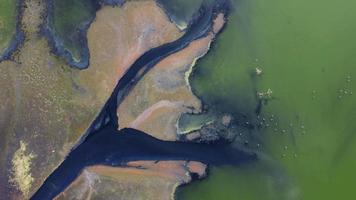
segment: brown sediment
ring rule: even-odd
[[[200,162],[192,161],[188,162],[187,165],[188,171],[192,172],[190,173],[195,173],[199,175],[199,178],[201,178],[205,176],[206,174],[206,165]]]
[[[155,1],[148,1],[130,1],[123,5],[122,8],[114,7],[105,7],[97,12],[96,20],[92,24],[88,31],[88,44],[90,51],[90,65],[88,69],[80,73],[77,78],[77,82],[91,87],[90,89],[96,90],[96,95],[86,99],[89,103],[98,98],[105,100],[108,98],[107,91],[112,91],[118,81],[126,71],[142,54],[150,49],[175,40],[181,36],[182,34],[168,19],[164,12],[156,5]]]
[[[176,135],[171,133],[176,133],[176,128],[170,124],[175,124],[178,119],[176,113],[182,111],[183,102],[172,102],[165,100],[157,103],[147,109],[134,120],[128,127],[134,128],[140,130],[153,130],[161,128],[160,133],[161,131],[160,139],[167,140],[176,140]],[[162,102],[169,102],[169,104],[162,104]],[[187,108],[184,112],[188,112]]]
[[[51,53],[47,41],[38,34],[45,3],[44,0],[24,0],[24,8],[22,26],[26,39],[23,45],[14,55],[14,61],[0,62],[0,84],[2,89],[0,95],[0,126],[1,130],[0,175],[0,186],[1,196],[7,199],[26,199],[34,193],[48,176],[63,160],[101,110],[116,84],[124,72],[134,60],[146,51],[161,44],[175,40],[181,35],[180,31],[170,22],[154,1],[129,1],[121,8],[105,7],[98,12],[98,17],[88,31],[88,39],[91,55],[89,68],[85,70],[73,69],[66,65],[63,59],[57,57]],[[23,176],[31,175],[30,186],[21,188],[19,183],[11,184],[10,179],[19,182],[22,178],[8,170],[13,168],[11,161],[15,159],[15,153],[20,147],[20,141],[26,144],[26,155],[35,155],[28,166],[29,170]]]
[[[191,179],[189,173],[197,173],[201,177],[205,175],[206,166],[197,162],[175,161],[162,161],[158,162],[150,161],[137,161],[133,162],[129,162],[125,168],[119,167],[97,166],[89,167],[62,193],[56,198],[57,200],[62,199],[70,199],[79,195],[83,195],[83,199],[90,199],[93,194],[92,189],[95,188],[95,193],[105,199],[109,199],[111,197],[115,197],[115,199],[139,199],[139,197],[143,197],[148,200],[153,199],[151,200],[171,199],[177,186],[189,182]],[[104,185],[109,184],[114,194],[108,194],[105,187],[97,187],[99,184]]]
[[[214,20],[213,27],[213,33],[215,34],[219,33],[219,32],[223,27],[225,23],[225,18],[224,14],[221,13],[220,12]]]
[[[131,127],[141,130],[157,138],[164,140],[176,140],[178,131],[177,128],[177,122],[182,113],[197,113],[201,111],[201,101],[191,92],[188,80],[189,75],[196,60],[206,54],[209,49],[211,43],[215,36],[223,26],[225,21],[223,14],[218,14],[214,22],[213,28],[212,32],[205,37],[192,42],[187,47],[180,51],[169,56],[161,61],[143,77],[141,81],[133,88],[125,99],[118,107],[119,123],[120,128]]]
[[[95,190],[95,184],[99,184],[97,182],[99,181],[99,177],[97,174],[91,173],[86,169],[85,169],[77,179],[71,183],[70,187],[53,199],[59,200],[60,199],[66,200],[69,199],[74,199],[83,200],[87,199],[88,200],[92,199],[92,195],[94,190]]]
[[[135,120],[130,123],[129,127],[132,128],[138,129],[139,125],[140,125],[145,121],[150,119],[148,118],[154,118],[158,116],[154,116],[160,113],[157,113],[157,110],[165,110],[162,112],[170,112],[167,110],[173,110],[179,107],[176,102],[172,102],[167,100],[163,100],[156,103],[139,115]]]

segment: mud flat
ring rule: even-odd
[[[187,160],[200,162],[216,166],[227,165],[231,165],[235,166],[256,159],[256,155],[233,148],[223,141],[219,141],[209,144],[201,144],[197,143],[159,140],[138,130],[128,128],[118,131],[114,125],[110,124],[105,127],[101,128],[98,133],[91,136],[87,140],[72,151],[55,171],[48,177],[40,188],[31,198],[32,200],[51,199],[55,197],[66,189],[83,171],[87,167],[99,165],[103,165],[115,167],[122,167],[135,166],[140,168],[141,164],[145,169],[144,161],[149,161],[154,164],[158,161],[178,161]],[[202,165],[188,164],[186,168],[190,171],[201,171]],[[155,174],[164,177],[163,170],[156,170]],[[153,168],[160,169],[159,165],[153,165]],[[111,188],[116,188],[113,184]],[[164,168],[168,170],[169,166]]]
[[[201,103],[190,90],[189,81],[188,77],[196,60],[206,54],[209,49],[211,43],[215,36],[223,26],[224,22],[224,14],[219,14],[214,21],[213,30],[206,36],[190,43],[187,47],[180,51],[167,57],[161,61],[143,77],[141,81],[133,88],[118,108],[119,122],[120,128],[129,127],[141,130],[163,140],[177,140],[178,137],[177,122],[182,113],[197,113],[201,111]]]
[[[96,197],[100,197],[106,199],[145,199],[150,200],[167,199],[167,200],[172,198],[172,191],[174,191],[178,184],[186,183],[191,180],[190,173],[195,173],[201,177],[205,175],[205,165],[202,165],[196,162],[176,161],[161,161],[159,162],[145,161],[127,163],[127,167],[123,168],[103,166],[97,166],[86,168],[78,178],[60,195],[55,199],[92,199]]]
[[[91,65],[87,70],[80,70],[72,68],[66,64],[64,60],[52,54],[46,39],[39,35],[39,29],[45,9],[46,1],[37,0],[33,1],[25,0],[21,28],[25,35],[26,40],[19,50],[14,54],[13,61],[4,61],[0,63],[0,82],[3,87],[0,97],[2,104],[0,108],[0,126],[2,130],[0,169],[0,184],[1,198],[10,199],[22,199],[27,198],[33,194],[48,176],[64,159],[98,114],[110,95],[125,66],[121,62],[130,65],[130,61],[125,60],[126,56],[133,54],[137,56],[151,48],[176,39],[180,34],[176,27],[170,23],[165,15],[153,1],[147,1],[142,4],[138,2],[128,2],[124,8],[102,8],[110,13],[137,13],[145,8],[151,12],[147,13],[143,12],[131,21],[132,24],[121,24],[123,15],[111,15],[99,17],[106,14],[100,14],[95,23],[89,30],[89,36],[93,31],[93,35],[100,32],[96,28],[103,28],[104,24],[108,24],[106,31],[111,34],[105,35],[105,40],[117,41],[121,33],[113,30],[118,25],[124,30],[142,31],[145,27],[137,21],[151,18],[149,31],[140,38],[146,43],[136,44],[130,40],[137,41],[136,37],[126,38],[126,42],[138,48],[129,51],[125,51],[126,55],[118,56],[122,51],[111,54],[105,49],[112,50],[123,44],[116,43],[106,46],[94,46],[94,40],[100,40],[100,36],[89,37],[88,43],[92,45],[92,63],[98,63],[99,55],[95,55],[100,52],[106,55],[107,63]],[[166,37],[155,39],[158,32],[163,25],[167,32]],[[16,162],[24,159],[27,163]],[[22,165],[27,167],[23,169],[18,167]],[[21,144],[27,148],[21,148]]]

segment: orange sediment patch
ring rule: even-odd
[[[200,162],[192,161],[191,161],[187,163],[187,167],[190,172],[195,173],[199,175],[199,178],[201,178],[205,176],[206,172],[206,165]]]
[[[189,182],[191,179],[189,172],[198,173],[201,177],[204,176],[206,167],[205,165],[197,162],[175,161],[162,161],[158,162],[150,161],[137,161],[127,163],[127,167],[92,166],[87,168],[67,189],[56,198],[57,200],[62,199],[66,199],[80,195],[83,199],[90,199],[90,197],[93,193],[93,190],[103,198],[108,193],[102,188],[106,187],[99,187],[99,185],[106,185],[114,191],[114,197],[118,195],[123,196],[125,193],[125,198],[130,198],[137,199],[136,195],[143,196],[147,199],[157,200],[162,199],[171,199],[177,186],[181,184]]]
[[[174,24],[170,23],[166,15],[156,4],[153,0],[147,1],[130,1],[124,4],[122,8],[109,6],[101,8],[97,13],[96,19],[92,24],[88,31],[88,43],[90,51],[90,64],[89,68],[80,73],[77,81],[86,85],[92,89],[96,90],[96,95],[91,97],[88,101],[99,98],[102,99],[107,99],[108,95],[108,91],[112,91],[117,82],[134,62],[138,58],[145,52],[150,49],[175,40],[181,36],[182,32],[179,31]]]
[[[148,177],[159,177],[171,181],[176,181],[184,183],[190,181],[190,177],[191,176],[187,175],[186,161],[161,161],[157,162],[153,161],[136,161],[127,163],[127,167],[123,168],[100,166],[89,167],[88,170],[97,174],[113,177],[118,176],[122,177],[123,176],[127,176],[136,175]]]
[[[214,20],[213,29],[213,33],[216,34],[222,29],[225,23],[225,15],[221,13],[220,12]]]
[[[178,108],[178,104],[180,103],[175,102],[171,102],[167,100],[163,100],[156,103],[139,115],[134,121],[130,123],[129,127],[132,128],[137,128],[144,122],[149,118],[152,118],[153,115],[156,114],[157,110],[168,109],[173,109]]]

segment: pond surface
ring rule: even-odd
[[[211,52],[198,62],[194,75],[191,79],[193,89],[211,108],[219,111],[245,116],[247,121],[257,127],[249,132],[260,144],[248,147],[260,153],[261,160],[252,165],[235,168],[213,168],[209,178],[184,187],[178,193],[179,199],[235,199],[253,200],[274,199],[350,199],[356,195],[353,187],[356,183],[356,176],[353,169],[356,169],[356,160],[354,156],[356,152],[356,125],[353,121],[356,116],[356,89],[356,59],[355,55],[356,43],[354,36],[356,32],[356,25],[354,21],[356,14],[353,9],[356,5],[356,1],[348,0],[335,1],[307,0],[294,1],[288,0],[236,0],[233,4],[233,9],[224,32],[219,36]],[[260,114],[255,113],[259,101],[258,92],[262,93],[265,100]],[[263,71],[260,75],[256,75],[256,68]]]
[[[11,41],[15,35],[16,29],[16,22],[17,14],[16,10],[17,4],[17,0],[0,0],[0,52],[0,60],[2,56],[2,54],[6,52],[5,51],[10,45]]]

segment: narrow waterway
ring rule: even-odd
[[[212,144],[202,144],[183,142],[176,142],[162,141],[134,129],[123,129],[118,132],[117,127],[110,124],[105,127],[101,128],[99,132],[80,145],[68,155],[64,162],[49,176],[39,190],[35,193],[31,199],[35,200],[52,199],[70,185],[85,167],[95,165],[124,166],[128,162],[133,161],[150,160],[154,161],[161,160],[191,160],[198,161],[216,166],[223,165],[237,165],[252,160],[256,159],[256,155],[252,153],[248,153],[237,150],[233,148],[223,141],[218,141]]]

